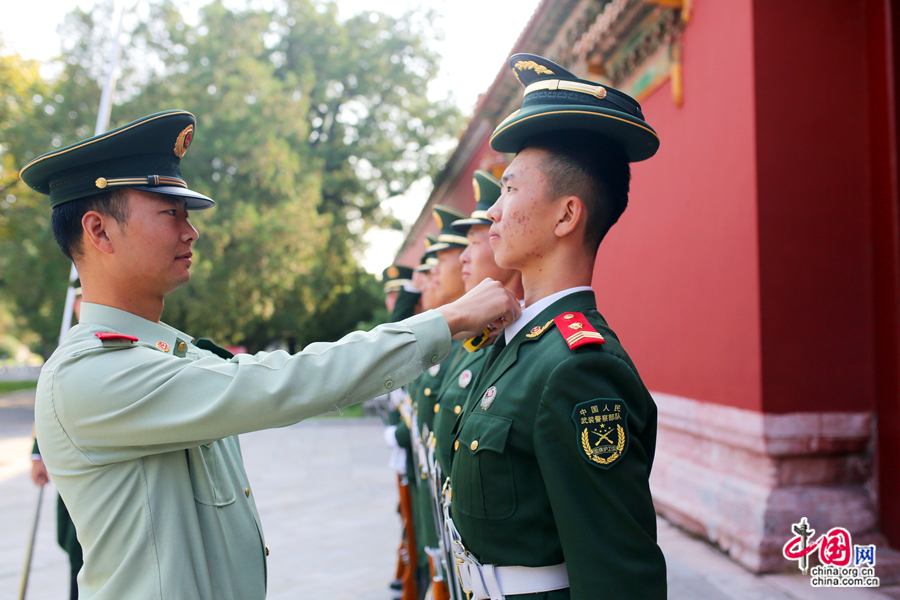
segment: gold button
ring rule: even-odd
[[[186,344],[184,342],[180,342],[177,347],[177,350],[180,352],[184,352],[186,348]]]
[[[250,490],[248,486],[246,489],[245,487],[245,494],[248,498],[250,494]]]
[[[430,396],[431,394],[431,390],[430,388],[426,388],[423,393],[424,393],[425,396]]]
[[[440,405],[439,404],[435,404],[433,409],[435,413],[438,413],[440,409]]]
[[[266,556],[269,556],[270,552],[268,546],[265,547],[265,552]]]
[[[470,448],[473,452],[474,451],[477,449],[478,445],[478,441],[476,440],[475,440],[471,443]]]
[[[461,406],[458,405],[454,407],[454,413],[456,414],[460,414],[461,410]]]
[[[97,179],[96,178],[95,184],[97,188],[103,189],[107,187],[108,183],[108,182],[105,178],[101,177]]]
[[[460,443],[459,445],[459,440],[456,440],[453,447],[454,451],[458,450]]]
[[[428,478],[428,474],[423,472],[422,474],[421,472],[421,477],[424,481],[425,480]]]
[[[574,314],[570,314],[572,313],[564,315],[564,319],[565,319],[569,320],[574,318]]]

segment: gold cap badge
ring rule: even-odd
[[[192,141],[194,126],[189,124],[178,136],[174,149],[175,155],[179,158],[183,157]]]

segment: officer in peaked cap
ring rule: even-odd
[[[553,61],[523,53],[510,58],[510,68],[526,90],[521,108],[498,125],[490,139],[494,150],[517,153],[502,177],[502,194],[487,212],[495,261],[500,267],[520,270],[525,293],[523,314],[493,344],[453,432],[451,519],[448,524],[462,584],[473,599],[538,597],[550,600],[612,598],[663,600],[667,595],[665,559],[656,541],[656,518],[648,483],[656,442],[657,408],[624,348],[597,308],[591,285],[599,243],[627,206],[631,162],[649,159],[660,143],[636,102],[620,91],[579,78]]]
[[[51,196],[53,233],[63,252],[75,262],[84,288],[80,322],[44,365],[38,382],[35,406],[36,434],[45,464],[69,510],[84,550],[85,563],[78,576],[80,595],[98,600],[126,598],[264,599],[267,549],[236,436],[240,433],[287,425],[400,387],[449,355],[451,336],[474,332],[502,316],[499,327],[516,317],[520,309],[500,286],[485,286],[448,308],[425,312],[400,323],[381,325],[368,334],[352,333],[336,344],[313,344],[297,355],[280,352],[235,357],[207,340],[197,339],[160,322],[165,295],[189,281],[193,243],[199,234],[188,220],[188,210],[212,207],[211,199],[188,188],[179,164],[191,145],[196,125],[192,114],[178,110],[158,113],[37,158],[23,168],[20,176],[29,186]],[[321,373],[340,372],[342,377],[323,382]]]
[[[391,265],[382,272],[382,279],[385,296],[385,301],[388,312],[392,313],[397,302],[399,293],[404,289],[404,286],[409,286],[412,282],[413,269],[409,267],[398,265]]]

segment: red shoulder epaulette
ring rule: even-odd
[[[583,345],[590,344],[605,344],[605,339],[590,324],[582,313],[574,312],[567,312],[560,315],[554,319],[555,324],[569,346],[573,350]]]
[[[102,341],[109,341],[113,342],[117,341],[128,342],[137,342],[139,338],[130,335],[108,332],[103,332],[99,333],[96,333],[95,336]]]

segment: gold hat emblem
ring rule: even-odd
[[[433,211],[433,215],[435,220],[437,223],[439,229],[443,229],[443,224],[442,219],[440,215],[437,211]]]
[[[399,271],[396,266],[391,265],[387,270],[387,276],[392,279],[397,278],[399,275]]]
[[[179,158],[183,157],[192,141],[194,126],[189,124],[178,136],[174,149],[175,155]]]
[[[473,186],[474,196],[476,203],[480,202],[481,192],[479,184],[477,180],[473,178]]]
[[[537,75],[548,74],[553,75],[555,73],[544,66],[532,61],[518,61],[515,66],[514,74],[517,71],[533,70]]]

